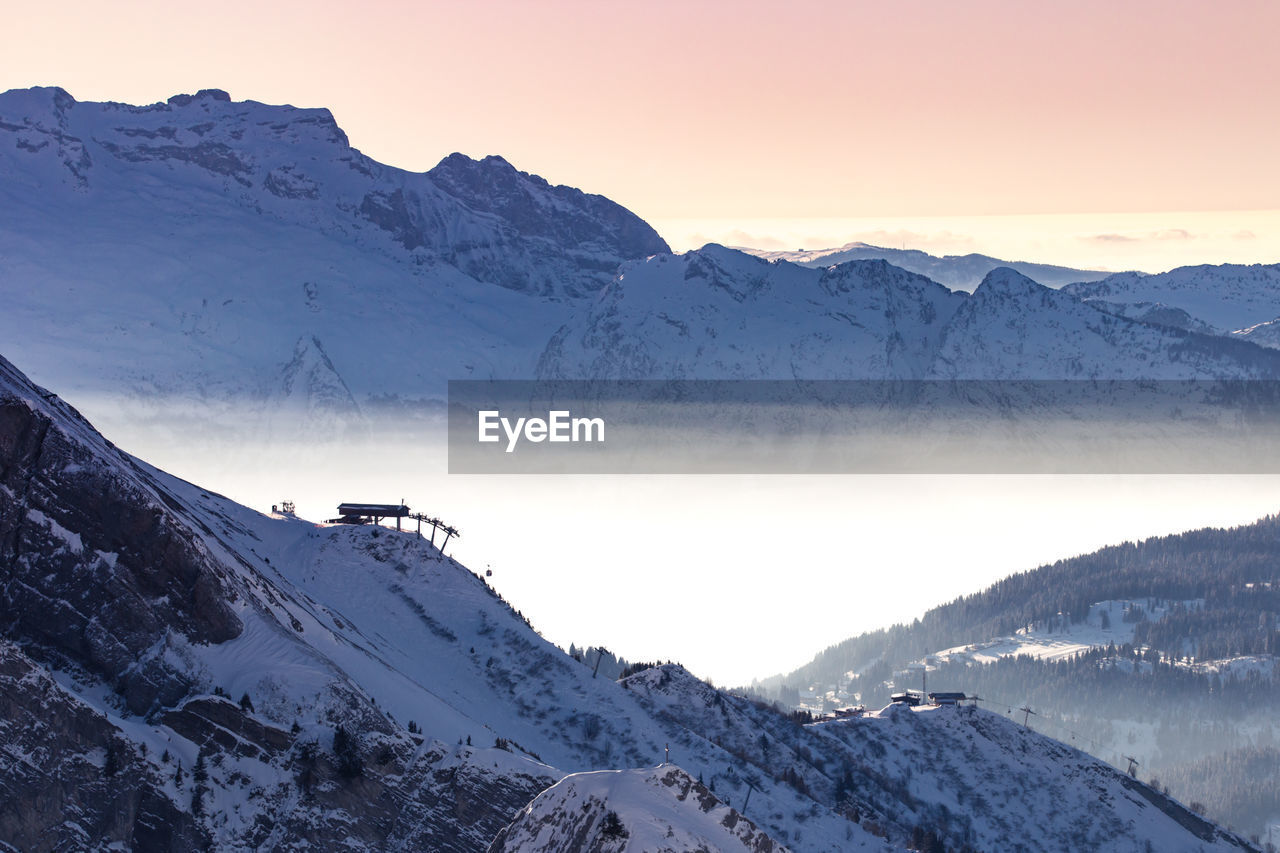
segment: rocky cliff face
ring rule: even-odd
[[[75,698],[13,642],[0,641],[0,740],[5,748],[0,767],[0,839],[20,850],[90,849],[117,842],[136,850],[174,851],[199,849],[207,840],[185,806],[166,794],[167,779],[138,752],[138,747],[106,717]]]
[[[518,171],[499,156],[477,161],[456,153],[426,174],[410,173],[375,162],[354,149],[328,110],[232,101],[224,91],[208,90],[143,107],[112,103],[82,103],[60,88],[14,90],[0,95],[0,155],[31,189],[42,189],[83,210],[94,201],[124,205],[128,195],[152,196],[148,183],[180,183],[187,189],[222,196],[228,208],[350,236],[369,226],[420,262],[432,258],[455,264],[485,281],[513,289],[552,294],[584,295],[604,285],[620,261],[669,250],[665,242],[646,224],[616,203]]]
[[[558,265],[563,261],[550,255],[553,251],[568,255],[585,271],[601,274],[596,287],[575,288],[570,295],[583,295],[596,289],[614,274],[621,259],[638,258],[670,251],[666,243],[651,226],[609,199],[565,186],[552,186],[538,176],[519,171],[500,156],[489,156],[477,161],[455,152],[427,173],[432,182],[476,213],[487,214],[506,225],[506,246],[520,241],[543,241],[548,253],[538,258],[540,264]],[[509,275],[516,273],[511,257],[503,259]],[[496,250],[489,259],[499,259]]]
[[[0,363],[0,490],[0,564],[9,580],[0,591],[0,619],[7,625],[7,635],[53,661],[74,664],[105,680],[135,714],[175,701],[191,689],[190,681],[166,659],[167,637],[176,631],[195,643],[223,643],[241,632],[224,573],[166,507],[162,496],[129,458],[104,441],[63,402],[25,381],[6,361]]]

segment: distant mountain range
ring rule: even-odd
[[[1058,288],[1071,283],[1097,281],[1108,277],[1111,273],[1022,261],[1007,261],[980,254],[936,256],[919,250],[897,249],[875,246],[860,242],[851,242],[839,248],[818,250],[777,251],[742,248],[744,252],[773,261],[783,260],[803,266],[822,268],[838,265],[853,260],[884,260],[898,267],[931,279],[953,290],[974,291],[989,272],[998,268],[1007,267],[1047,287]]]
[[[368,435],[373,424],[438,412],[447,379],[560,377],[835,378],[1235,378],[1276,376],[1276,358],[1245,342],[1268,344],[1280,307],[1274,268],[1192,268],[1157,277],[1124,274],[1054,290],[1050,287],[1100,274],[972,256],[914,263],[929,256],[852,246],[834,253],[765,259],[714,245],[676,257],[649,225],[613,202],[521,172],[499,157],[450,156],[426,174],[410,173],[375,162],[353,148],[328,111],[233,101],[212,89],[149,106],[79,102],[60,88],[9,91],[0,98],[0,332],[39,380],[55,385],[127,440],[149,447],[180,434],[186,443]],[[973,295],[955,292],[960,268]]]
[[[819,270],[762,259],[712,244],[680,256],[659,255],[624,265],[616,280],[556,334],[539,361],[539,375],[550,378],[849,379],[1179,379],[1278,378],[1280,363],[1272,352],[1231,339],[1134,320],[1103,311],[1069,293],[1045,287],[1006,267],[990,271],[972,294],[958,292],[880,260],[854,261]]]

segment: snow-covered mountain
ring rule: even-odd
[[[645,669],[619,682],[593,677],[591,669],[550,645],[478,578],[411,531],[316,525],[291,516],[262,515],[146,465],[109,444],[73,409],[0,359],[0,682],[0,788],[11,808],[0,810],[0,838],[23,850],[89,847],[264,849],[484,849],[536,795],[569,773],[653,766],[670,753],[720,801],[658,805],[663,793],[612,799],[590,783],[566,785],[636,831],[705,838],[708,814],[741,839],[734,815],[746,812],[757,847],[768,839],[798,851],[904,849],[915,832],[931,832],[956,847],[971,838],[986,848],[1015,849],[1034,803],[1011,796],[987,800],[967,818],[954,769],[1029,782],[1059,765],[1061,802],[1080,804],[1040,817],[1036,836],[1068,849],[1129,849],[1147,839],[1167,850],[1238,849],[1239,839],[1186,817],[1178,804],[1046,739],[1024,734],[1017,752],[973,746],[967,727],[997,726],[982,713],[963,724],[944,722],[953,709],[929,709],[918,726],[863,724],[840,735],[716,689],[674,665]],[[924,747],[937,763],[910,771],[877,759]],[[1063,833],[1086,819],[1112,832],[1111,848]],[[551,794],[524,814],[559,825],[563,801]],[[1096,791],[1067,789],[1083,773]],[[508,837],[532,826],[517,819]],[[987,740],[1009,739],[999,727]]]
[[[354,849],[482,850],[523,805],[566,772],[657,764],[669,742],[690,769],[732,768],[738,779],[753,773],[752,756],[736,756],[662,715],[647,701],[551,646],[479,579],[415,534],[372,527],[318,526],[290,516],[264,516],[150,467],[106,443],[75,411],[0,360],[0,555],[6,691],[0,785],[20,808],[0,814],[0,837],[24,849],[137,842],[146,832],[160,832],[162,845],[287,849],[344,837]],[[795,811],[816,809],[801,850],[838,850],[837,838],[871,836],[784,782],[761,775],[753,803],[771,833],[795,835]],[[68,808],[82,815],[78,825],[63,825]]]
[[[549,376],[774,378],[1069,377],[1253,377],[1275,372],[1265,356],[1165,330],[1167,318],[1143,313],[1149,324],[1098,319],[1075,298],[994,274],[984,258],[984,284],[970,297],[880,260],[799,259],[818,268],[768,261],[716,246],[674,257],[650,226],[612,202],[520,172],[500,158],[448,157],[429,173],[410,173],[375,162],[353,148],[328,111],[233,101],[213,89],[148,106],[78,102],[60,88],[6,91],[0,98],[0,335],[39,381],[56,386],[114,431],[148,447],[173,442],[207,449],[245,440],[344,439],[369,434],[396,419],[435,418],[448,379]],[[1280,315],[1250,302],[1249,319],[1258,324]]]
[[[879,711],[792,727],[760,725],[769,713],[763,705],[729,701],[718,691],[669,666],[647,670],[623,681],[631,690],[649,697],[670,718],[685,723],[734,753],[758,753],[795,788],[836,804],[841,812],[867,830],[921,849],[918,839],[932,834],[949,849],[1002,850],[1142,850],[1149,843],[1157,850],[1199,850],[1201,845],[1248,848],[1246,844],[1148,787],[1076,749],[1032,732],[992,712],[971,708],[890,705]],[[707,777],[707,789],[718,794],[734,774],[726,772]],[[754,793],[746,808],[747,816],[759,821]],[[1005,809],[1014,799],[1018,804],[1012,814]]]
[[[12,352],[22,352],[32,373],[111,421],[163,419],[179,430],[272,421],[280,409],[319,413],[314,432],[329,430],[335,417],[358,422],[380,408],[399,412],[424,399],[441,399],[447,378],[525,376],[571,302],[605,287],[622,261],[668,251],[665,242],[644,222],[613,202],[518,171],[499,156],[476,161],[455,153],[425,174],[410,173],[375,162],[352,147],[328,111],[234,101],[214,89],[148,106],[77,102],[60,88],[11,90],[0,97],[0,338]]]
[[[560,378],[742,378],[751,379],[920,377],[928,372],[946,324],[965,299],[930,280],[879,261],[855,262],[824,270],[812,270],[789,263],[772,263],[723,247],[712,245],[678,256],[660,255],[626,266],[585,312],[556,333],[539,363],[539,375]]]
[[[131,206],[156,208],[164,203],[166,185],[229,202],[276,223],[308,226],[365,247],[386,250],[391,244],[406,251],[413,263],[445,262],[486,283],[524,292],[554,295],[579,295],[594,292],[610,277],[619,260],[667,251],[667,246],[647,224],[613,202],[518,171],[499,156],[479,161],[454,153],[429,172],[419,175],[379,164],[352,148],[328,111],[230,101],[226,93],[213,89],[140,108],[116,103],[78,103],[64,89],[50,88],[7,91],[0,102],[8,144],[1,147],[12,182],[28,190],[75,192],[81,197],[78,206],[65,197],[45,201],[83,209],[110,203],[122,214]]]
[[[1012,270],[999,269],[990,273],[949,322],[932,373],[941,378],[1025,379],[1270,379],[1280,377],[1273,354],[1238,342],[1132,320],[1098,310],[1073,295],[1041,286]]]
[[[1096,281],[1107,277],[1111,273],[1021,261],[1007,261],[980,254],[936,256],[919,250],[896,249],[853,242],[838,248],[818,250],[776,251],[743,248],[745,252],[770,260],[784,260],[804,266],[823,268],[854,260],[884,260],[898,267],[927,277],[951,289],[972,292],[992,269],[1008,267],[1046,286],[1056,288],[1070,283]]]
[[[713,246],[675,257],[647,224],[612,202],[521,173],[500,158],[448,157],[429,173],[413,174],[377,163],[353,148],[328,111],[236,101],[213,89],[144,107],[76,101],[61,89],[29,89],[0,94],[0,337],[40,382],[55,386],[131,446],[147,447],[170,465],[237,459],[248,448],[341,441],[348,447],[380,447],[387,436],[440,435],[447,379],[481,378],[1004,379],[1260,378],[1280,375],[1276,358],[1259,348],[1169,329],[1167,322],[1134,322],[1001,270],[990,270],[971,296],[881,260],[822,259],[818,269]],[[196,470],[221,477],[220,462]],[[298,466],[313,471],[316,459],[299,457]]]
[[[1083,280],[1066,286],[1062,290],[1111,312],[1172,327],[1239,337],[1264,346],[1275,347],[1278,340],[1271,323],[1280,318],[1280,264],[1254,265],[1223,264],[1181,267],[1162,274],[1122,273],[1094,281]]]
[[[852,261],[825,269],[809,269],[785,262],[771,262],[713,245],[676,257],[661,255],[628,264],[592,304],[557,332],[539,362],[539,375],[550,378],[867,379],[1200,379],[1280,377],[1280,361],[1270,352],[1238,342],[1118,317],[1066,293],[1045,287],[1006,267],[990,271],[972,295],[956,292],[882,261]]]

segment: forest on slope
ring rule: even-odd
[[[798,690],[815,685],[819,694],[833,687],[870,708],[883,706],[893,692],[921,686],[920,663],[928,661],[928,688],[983,697],[983,705],[1083,749],[1126,770],[1135,759],[1133,770],[1213,819],[1260,838],[1280,810],[1275,772],[1262,771],[1280,736],[1272,711],[1280,697],[1277,657],[1280,644],[1280,517],[1271,516],[1233,529],[1205,529],[1117,545],[1013,575],[984,590],[933,609],[914,622],[860,635],[828,648],[806,666],[758,686],[767,697],[793,705]],[[1055,657],[1016,652],[990,660],[982,650],[993,638],[1062,637],[1065,645],[1112,630],[1122,638]],[[936,654],[957,647],[975,652],[957,655]],[[1122,613],[1113,627],[1111,613]],[[1111,608],[1098,602],[1122,602]]]

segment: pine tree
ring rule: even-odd
[[[348,733],[344,727],[339,726],[335,729],[334,740],[334,754],[338,761],[338,770],[340,775],[348,779],[355,778],[363,773],[363,765],[358,753],[358,745],[355,737]]]
[[[605,816],[601,824],[600,837],[609,840],[624,838],[628,836],[628,832],[615,811],[610,810]]]
[[[196,761],[192,776],[193,782],[192,804],[191,809],[194,816],[199,817],[203,812],[203,797],[207,789],[208,775],[203,747],[198,751]]]

